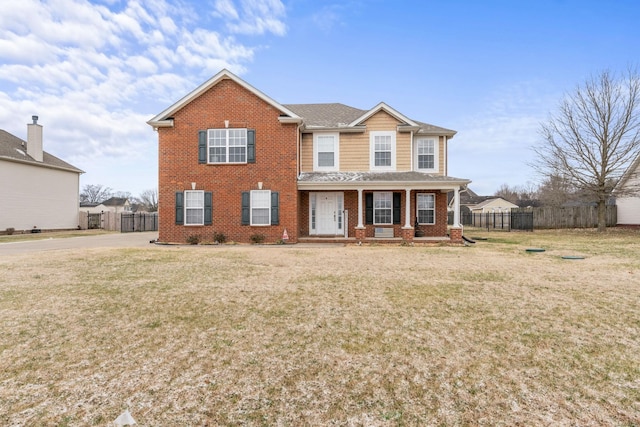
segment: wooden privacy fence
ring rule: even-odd
[[[79,211],[79,225],[81,229],[103,229],[109,231],[119,231],[123,232],[142,231],[157,231],[158,223],[158,217],[157,212],[149,213],[140,213],[122,212],[116,213],[112,212],[92,213],[85,211]]]
[[[547,207],[525,208],[517,209],[513,211],[533,211],[533,225],[534,229],[554,229],[577,228],[596,228],[598,219],[597,206],[579,206],[575,207]],[[614,205],[606,205],[606,225],[613,228],[617,223],[617,207]]]

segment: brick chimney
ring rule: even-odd
[[[27,154],[34,159],[39,162],[43,162],[43,127],[37,123],[38,116],[32,116],[33,123],[27,125]]]

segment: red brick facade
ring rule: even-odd
[[[281,112],[232,80],[224,79],[186,105],[173,115],[174,126],[158,128],[159,142],[159,241],[183,243],[191,236],[198,236],[201,242],[214,242],[214,233],[223,233],[228,241],[250,242],[253,235],[263,235],[265,243],[272,243],[282,238],[285,228],[290,242],[297,242],[298,219],[297,170],[297,124],[281,124],[278,119]],[[199,164],[198,159],[198,131],[225,127],[226,120],[229,128],[255,129],[256,162],[244,164]],[[242,191],[257,190],[260,181],[263,189],[279,192],[279,225],[267,226],[255,226],[241,225],[241,205]],[[195,190],[212,191],[212,224],[201,226],[176,225],[176,193],[191,189],[195,182]]]

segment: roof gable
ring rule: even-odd
[[[622,191],[629,180],[630,179],[635,176],[640,176],[640,152],[634,160],[629,166],[627,170],[624,173],[619,181],[616,186],[616,191]]]
[[[224,79],[230,79],[259,98],[275,108],[282,113],[281,121],[297,123],[301,121],[300,117],[287,108],[227,70],[223,69],[218,73],[172,105],[151,119],[147,123],[155,128],[160,127],[169,127],[173,126],[172,116],[178,111]]]
[[[348,126],[356,126],[361,124],[374,115],[380,111],[385,111],[400,122],[405,123],[410,126],[419,126],[417,122],[415,122],[397,111],[389,106],[383,102],[381,102],[371,109],[366,112],[361,116],[352,121]]]

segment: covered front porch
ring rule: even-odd
[[[298,180],[300,232],[299,242],[355,243],[372,242],[387,243],[410,242],[422,243],[443,242],[462,243],[462,228],[460,224],[459,192],[470,181],[449,177],[436,176],[418,172],[354,173],[314,173],[301,173]],[[454,221],[450,228],[447,224],[447,193],[453,193]]]

